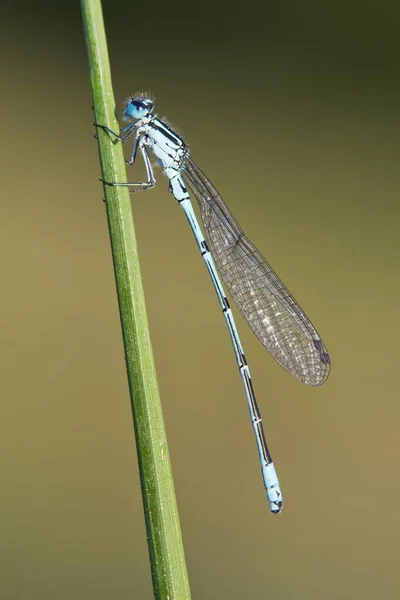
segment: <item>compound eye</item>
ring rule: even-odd
[[[138,96],[131,96],[127,99],[124,112],[124,119],[129,120],[140,120],[145,118],[149,116],[152,112],[154,108],[154,102],[152,98],[136,95]]]
[[[135,119],[139,119],[146,115],[148,111],[146,106],[143,102],[139,101],[131,100],[127,105],[125,112],[125,114],[128,118]]]

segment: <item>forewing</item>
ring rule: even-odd
[[[199,204],[208,244],[218,269],[234,301],[258,339],[280,364],[297,379],[309,385],[320,385],[326,380],[330,369],[330,360],[325,346],[315,328],[282,282],[264,258],[246,237],[227,207],[216,189],[192,160],[187,157],[182,175],[185,182],[193,192]]]

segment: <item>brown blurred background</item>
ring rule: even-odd
[[[322,335],[332,357],[332,374],[324,387],[315,390],[298,384],[273,361],[238,315],[238,324],[283,490],[286,509],[278,519],[269,514],[243,392],[226,328],[210,283],[187,224],[160,174],[157,190],[132,197],[151,329],[193,596],[197,599],[398,599],[400,591],[398,547],[400,530],[399,443],[399,233],[400,67],[397,2],[268,2],[225,7],[211,3],[131,3],[121,0],[104,4],[117,104],[136,89],[150,89],[156,97],[158,115],[168,115],[192,148],[192,156],[218,187],[242,226],[288,285]],[[1,338],[0,466],[1,470],[1,597],[5,600],[106,600],[151,599],[152,593],[130,409],[107,228],[93,127],[86,55],[78,3],[62,2],[37,6],[22,3],[2,9],[1,28],[2,75]]]

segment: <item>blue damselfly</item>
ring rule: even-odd
[[[154,101],[145,94],[135,94],[127,99],[124,109],[124,119],[130,123],[120,131],[120,136],[103,125],[94,124],[124,142],[134,136],[133,150],[127,163],[132,166],[139,150],[143,158],[147,175],[147,182],[103,182],[110,185],[131,187],[133,192],[150,189],[157,184],[147,148],[156,156],[158,164],[169,180],[169,189],[184,211],[214,286],[228,328],[245,391],[258,449],[263,479],[272,513],[279,514],[282,509],[282,495],[273,462],[266,441],[260,413],[256,400],[250,374],[231,309],[219,276],[219,272],[236,305],[259,340],[278,362],[294,377],[305,384],[315,386],[323,384],[330,372],[330,359],[323,341],[306,315],[271,267],[246,236],[228,209],[218,191],[190,157],[188,147],[168,124],[153,114]],[[198,202],[206,236],[202,232],[191,203],[188,189],[192,192]]]

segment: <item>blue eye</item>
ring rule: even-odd
[[[130,101],[127,105],[125,112],[126,116],[132,119],[140,119],[143,115],[145,111],[146,110],[144,105],[140,102],[136,101]]]
[[[153,102],[147,98],[142,100],[130,100],[127,104],[125,111],[125,116],[131,119],[140,119],[146,116],[152,112],[153,108]]]

